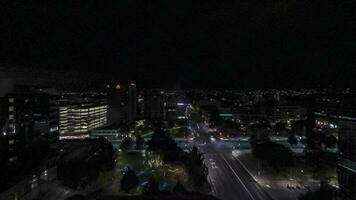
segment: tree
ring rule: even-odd
[[[336,145],[338,141],[336,137],[333,135],[329,135],[331,136],[327,136],[325,139],[324,144],[327,146],[325,147],[331,148],[335,148]]]
[[[121,190],[126,191],[124,192],[128,193],[132,190],[136,188],[137,188],[138,184],[139,184],[139,180],[134,171],[129,168],[125,173],[122,178],[120,182]]]
[[[296,121],[292,121],[291,125],[292,129],[292,133],[298,135],[305,135],[306,123],[306,121],[304,120],[300,120]]]
[[[272,142],[265,142],[267,143],[263,143],[252,146],[252,152],[255,157],[262,160],[264,162],[274,169],[277,170],[283,169],[292,166],[293,162],[293,156],[292,151],[288,148],[281,144],[276,143]]]
[[[176,193],[186,193],[187,192],[185,188],[181,182],[179,180],[173,189],[173,192]]]
[[[280,132],[286,129],[286,124],[284,123],[276,123],[274,127],[273,127],[275,132]]]
[[[320,150],[324,150],[326,148],[325,143],[326,139],[327,135],[326,137],[326,132],[324,131],[319,131],[319,130],[315,132],[315,143],[316,149]],[[323,145],[324,143],[324,147]]]
[[[87,197],[82,195],[77,194],[75,195],[74,195],[70,197],[66,198],[66,200],[84,200],[89,199]]]
[[[254,134],[252,133],[249,139],[249,144],[250,142],[251,146],[257,145],[257,141],[258,143],[257,138],[256,134]]]
[[[145,143],[145,141],[141,135],[140,133],[138,136],[137,134],[136,141],[136,149],[138,150],[142,149],[142,148]]]
[[[306,140],[307,148],[312,149],[310,150],[315,150],[317,148],[316,141],[317,139],[316,134],[314,130],[316,126],[315,123],[314,113],[313,113],[311,109],[308,109],[307,118],[305,121],[306,125]]]
[[[133,140],[129,137],[127,137],[123,139],[120,145],[120,149],[124,151],[131,149],[133,145]]]
[[[190,153],[188,154],[187,159],[186,165],[187,165],[188,172],[192,180],[192,185],[197,189],[203,191],[210,190],[209,185],[207,181],[208,169],[205,165],[203,161],[204,160],[203,155],[199,153],[198,149],[194,146]]]
[[[155,194],[159,192],[159,183],[152,177],[149,179],[148,186],[146,189],[146,193],[153,194]]]
[[[200,106],[200,109],[203,110],[208,111],[206,112],[210,113],[210,121],[211,125],[217,127],[221,126],[223,122],[222,118],[219,114],[218,108],[214,105],[203,105],[205,106]]]
[[[270,126],[268,122],[264,121],[263,121],[256,124],[249,126],[249,131],[251,131],[250,139],[250,143],[252,146],[257,144],[264,143],[270,141],[269,135],[270,133]]]
[[[91,139],[80,141],[80,143],[74,145],[77,145],[74,152],[67,154],[62,155],[59,160],[57,166],[57,177],[62,183],[68,187],[76,189],[79,188],[84,188],[93,181],[98,179],[100,172],[107,171],[113,168],[114,164],[114,151],[111,143],[102,137],[98,139]]]
[[[288,143],[293,146],[293,145],[297,145],[298,143],[298,141],[295,135],[293,134],[291,134],[288,138]]]
[[[333,194],[332,187],[328,184],[325,182],[321,181],[320,188],[316,191],[310,191],[305,194],[301,195],[298,199],[301,200],[332,200],[333,198]]]
[[[156,130],[153,134],[151,139],[148,143],[148,150],[152,151],[161,155],[164,162],[168,162],[181,161],[185,154],[183,150],[177,146],[177,143],[170,137],[168,132],[160,130]]]
[[[8,165],[7,163],[9,159],[10,155],[9,148],[8,149],[9,142],[5,138],[0,136],[0,171],[3,173],[0,173],[0,191],[1,193],[3,187],[5,189],[9,181],[8,179],[11,177],[9,173],[5,173],[10,169],[8,169]],[[1,129],[1,125],[0,127]]]

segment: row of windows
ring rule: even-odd
[[[87,132],[95,128],[102,126],[106,124],[106,119],[105,119],[98,121],[89,123],[85,123],[73,124],[60,126],[60,131],[61,133],[72,132]]]

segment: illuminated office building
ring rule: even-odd
[[[61,136],[70,135],[75,135],[88,134],[92,130],[96,128],[107,124],[107,105],[101,101],[97,103],[83,103],[72,105],[68,105],[60,106],[59,110],[60,116],[60,132]]]

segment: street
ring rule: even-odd
[[[232,154],[232,148],[230,148],[222,141],[218,140],[209,133],[209,129],[207,123],[202,123],[198,113],[193,111],[191,114],[190,127],[194,127],[192,133],[195,137],[195,141],[208,141],[201,145],[198,144],[200,152],[204,155],[205,163],[209,170],[208,180],[211,186],[212,194],[222,200],[268,200],[272,199],[262,188],[241,164]],[[192,116],[194,116],[194,121]]]
[[[225,148],[224,144],[219,142],[213,142],[206,145],[200,147],[200,151],[204,154],[205,162],[209,169],[209,174],[208,178],[211,184],[212,190],[213,195],[214,195],[222,200],[264,200],[271,199],[267,194],[254,179],[236,159],[232,155],[231,150]]]

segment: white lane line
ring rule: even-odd
[[[256,183],[258,187],[257,188],[263,193],[267,196],[270,198],[268,199],[272,199],[272,197],[267,193],[269,192],[266,192],[262,186],[252,174],[243,163],[238,157],[235,157],[233,156],[234,159],[238,161],[247,172],[254,180],[256,182],[255,185]],[[269,186],[270,185],[266,185],[267,188],[271,188],[267,186]]]
[[[247,192],[252,200],[256,200],[255,199],[252,195],[251,193],[241,179],[236,173],[233,169],[232,167],[227,161],[223,155],[222,153],[221,156],[225,162],[229,167],[230,169],[238,179],[239,181]]]
[[[232,156],[234,157],[233,158],[239,162],[239,163],[245,170],[254,180],[257,184],[258,182],[257,180],[253,175],[242,162],[243,161],[239,161],[241,160],[237,157]]]

